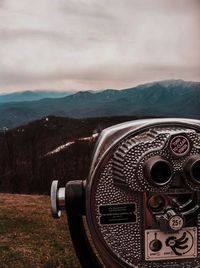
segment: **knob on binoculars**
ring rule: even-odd
[[[124,123],[105,129],[99,137],[93,157],[89,176],[86,181],[69,181],[65,187],[59,188],[57,180],[52,183],[51,194],[52,213],[54,218],[59,218],[62,210],[66,210],[71,237],[78,257],[83,268],[105,267],[110,268],[146,268],[172,268],[200,268],[200,134],[200,121],[185,119],[153,119],[151,120],[138,120]]]

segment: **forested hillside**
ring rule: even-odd
[[[38,121],[33,122],[25,126],[6,131],[0,133],[0,192],[25,193],[49,193],[51,181],[55,179],[59,179],[61,184],[65,184],[67,180],[76,179],[85,179],[88,175],[92,152],[99,132],[106,127],[122,122],[134,119],[136,117],[115,117],[84,119],[74,119],[55,117],[48,117]]]

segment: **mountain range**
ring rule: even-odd
[[[11,102],[15,102],[32,101],[37,101],[46,98],[60,98],[68,96],[72,94],[73,94],[73,92],[69,92],[53,91],[44,91],[40,90],[36,91],[36,90],[34,91],[27,91],[8,93],[9,94],[4,93],[0,94],[0,104],[2,104]]]
[[[168,80],[166,81],[159,81],[137,86],[136,87],[120,90],[110,89],[98,92],[84,91],[60,98],[45,98],[40,100],[5,103],[0,105],[0,128],[5,127],[12,128],[49,115],[77,118],[104,117],[107,116],[141,116],[164,117],[182,117],[200,119],[200,82],[191,82],[180,80]]]

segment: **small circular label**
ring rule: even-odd
[[[173,137],[170,142],[170,148],[173,154],[177,156],[183,156],[187,154],[190,150],[191,146],[189,139],[187,137],[180,135],[176,135],[178,136]]]
[[[173,216],[169,221],[169,225],[172,230],[177,231],[181,230],[184,224],[184,221],[182,217],[177,215],[175,216]]]

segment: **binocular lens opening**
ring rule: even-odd
[[[185,164],[184,169],[185,177],[188,179],[192,180],[194,183],[199,184],[200,184],[200,155],[196,155],[191,157],[190,157]]]
[[[191,173],[192,177],[196,182],[200,183],[200,160],[196,160],[198,161],[194,162],[191,168]]]
[[[172,175],[172,169],[170,163],[166,160],[159,156],[158,156],[150,158],[145,164],[144,167],[144,173],[145,177],[153,183],[160,186],[167,184],[171,179]]]
[[[171,169],[168,163],[164,161],[158,161],[152,166],[151,173],[151,177],[153,181],[157,184],[165,184],[170,180],[171,176]]]

